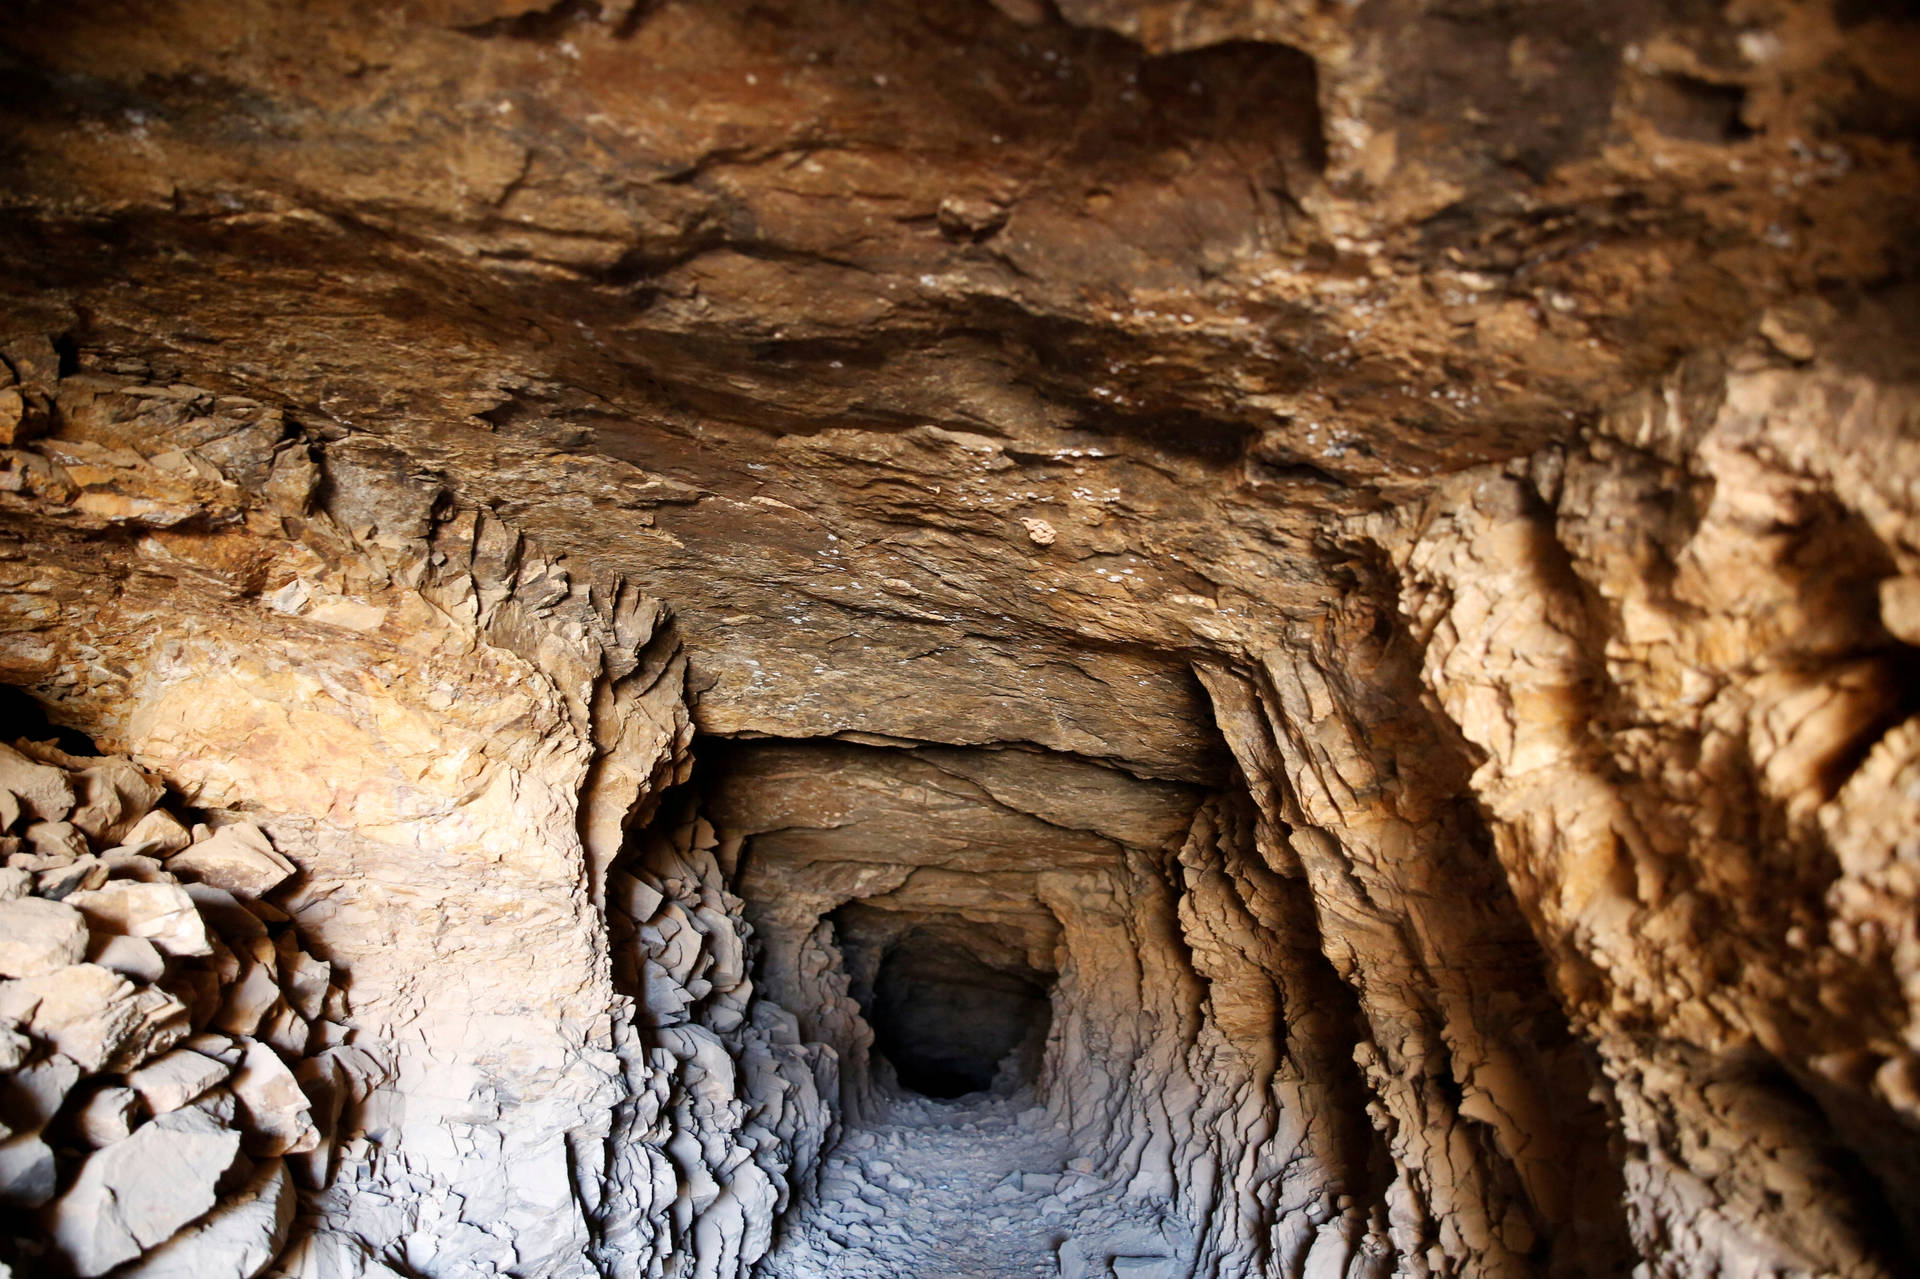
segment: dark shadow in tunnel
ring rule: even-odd
[[[1032,1049],[1044,1042],[1051,1016],[1048,979],[1035,971],[1013,972],[987,963],[963,945],[916,928],[895,941],[885,953],[876,972],[867,1012],[877,1049],[892,1064],[902,1086],[934,1098],[952,1098],[993,1088],[998,1083],[1028,1083],[1038,1053]],[[1016,1053],[1017,1081],[998,1078],[1002,1063]]]

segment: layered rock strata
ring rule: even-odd
[[[885,1189],[864,1124],[904,1132],[899,1087],[970,1028],[987,1041],[1019,1142],[1069,1158],[1038,1221],[1061,1272],[1245,1276],[1900,1275],[1920,1264],[1914,839],[1920,376],[1912,361],[1917,27],[1893,8],[1812,0],[1726,7],[1139,0],[597,4],[490,0],[111,8],[31,5],[5,30],[0,357],[0,678],[205,818],[209,837],[152,873],[199,884],[256,854],[293,873],[254,922],[305,947],[351,995],[350,1046],[373,1062],[329,1183],[307,1182],[276,1272],[294,1276],[748,1276],[832,1244],[832,1204]],[[89,971],[53,872],[113,860],[23,774],[0,803],[33,865],[0,961]],[[104,1187],[167,1131],[106,1081],[23,1143],[25,1187]],[[86,1047],[20,1004],[21,1070]],[[989,1026],[961,975],[1018,994],[1019,1013]],[[275,1013],[246,1032],[276,1058],[299,1028]]]

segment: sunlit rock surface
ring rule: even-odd
[[[20,4],[1,32],[0,682],[18,690],[0,759],[0,1200],[14,1273],[522,1276],[880,1276],[1900,1276],[1920,1265],[1920,663],[1920,306],[1912,288],[1920,31],[1896,6],[1059,0],[845,3],[108,3]],[[138,1222],[83,1205],[154,1188]],[[143,1181],[167,1144],[200,1175]]]

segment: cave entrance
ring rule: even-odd
[[[986,962],[966,946],[915,929],[889,948],[879,963],[867,1012],[877,1051],[893,1065],[901,1086],[934,1098],[952,1098],[992,1089],[1005,1091],[1033,1082],[1051,1018],[1049,982],[1034,970],[1009,971]]]
[[[1050,1022],[1054,974],[1033,968],[1018,935],[1003,927],[959,917],[880,909],[861,901],[843,906],[830,915],[853,995],[874,1037],[874,1050],[891,1066],[901,1087],[932,1098],[949,1099],[986,1091],[1008,1093],[1037,1082]]]

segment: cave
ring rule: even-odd
[[[1050,1016],[1047,986],[1032,972],[1010,974],[985,962],[964,945],[915,930],[888,949],[879,967],[870,1003],[863,1006],[875,1033],[875,1050],[892,1065],[902,1086],[933,1097],[954,1097],[993,1088],[1004,1061],[1014,1067],[1016,1077],[1031,1080],[1031,1064],[1020,1062],[1022,1047],[1043,1041]]]
[[[1051,1017],[1051,978],[1015,956],[1011,963],[984,955],[972,929],[915,925],[884,940],[859,934],[875,927],[854,905],[836,911],[831,918],[853,981],[851,991],[874,1035],[873,1052],[888,1063],[902,1087],[936,1098],[952,1098],[997,1087],[1032,1086]],[[864,988],[858,977],[865,963],[862,953],[878,944],[879,957]]]
[[[1435,0],[312,0],[30,0],[0,28],[0,1275],[81,1279],[1890,1279],[1920,1270],[1920,96],[1920,20],[1898,5]]]

